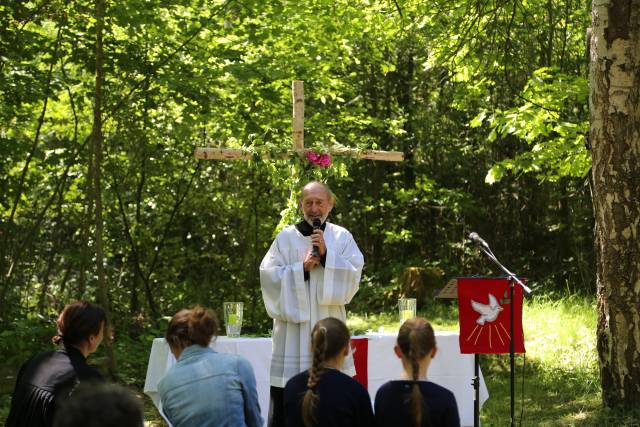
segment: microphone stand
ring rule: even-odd
[[[507,274],[509,285],[509,295],[510,306],[509,310],[510,334],[509,352],[510,358],[510,426],[515,427],[515,359],[514,336],[514,312],[513,308],[514,302],[514,290],[516,283],[521,286],[523,290],[529,294],[531,293],[531,289],[524,284],[517,276],[506,268],[497,258],[493,253],[488,245],[485,246],[479,243],[477,245],[486,256],[498,266],[501,270]]]
[[[479,388],[480,390],[479,365],[480,361],[479,354],[475,353],[474,356],[474,376],[472,381],[472,385],[474,390],[474,427],[480,427],[480,421],[479,417],[480,409],[480,401]]]

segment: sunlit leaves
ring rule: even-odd
[[[532,173],[541,179],[556,181],[561,177],[584,177],[590,168],[590,157],[586,147],[585,136],[588,129],[587,104],[588,88],[585,78],[567,75],[551,68],[542,68],[535,71],[521,94],[522,104],[512,108],[490,112],[485,110],[480,112],[470,123],[470,127],[479,127],[486,122],[490,131],[488,141],[494,141],[498,137],[505,142],[513,138],[526,143],[529,148],[512,159],[506,159],[493,166],[486,175],[485,182],[492,184],[500,180],[509,171],[516,173]]]
[[[502,203],[502,192],[483,184],[483,177],[492,182],[526,172],[548,180],[561,176],[580,177],[588,162],[584,145],[585,104],[583,73],[583,4],[532,0],[517,8],[510,25],[512,9],[498,4],[465,1],[274,1],[248,0],[241,3],[204,0],[133,0],[109,5],[105,31],[105,172],[106,249],[109,275],[120,286],[113,296],[124,305],[137,303],[145,312],[144,280],[167,313],[193,301],[212,305],[232,296],[260,301],[256,268],[277,227],[299,220],[297,189],[308,179],[328,180],[342,199],[331,218],[351,230],[367,256],[367,274],[385,282],[406,265],[439,262],[459,270],[467,256],[460,238],[471,224],[484,222],[488,208]],[[80,279],[83,226],[89,208],[85,203],[87,156],[81,145],[90,132],[92,120],[94,44],[92,2],[53,0],[35,9],[20,2],[0,6],[1,37],[0,92],[0,181],[2,212],[9,211],[45,98],[49,99],[40,146],[30,166],[15,226],[27,228],[53,193],[65,166],[72,164],[63,195],[45,215],[43,228],[32,238],[39,250],[58,249],[51,275],[61,282],[67,265],[73,290]],[[282,161],[261,161],[258,153],[283,152],[291,148],[291,83],[293,79],[305,80],[305,146],[322,153],[336,147],[405,151],[407,161],[397,164],[336,158],[329,169],[314,168],[295,157]],[[251,162],[201,162],[199,173],[192,153],[196,146],[238,147],[257,157]],[[30,267],[20,270],[28,286],[38,289],[45,266],[39,251]],[[59,59],[53,57],[55,33],[63,22]],[[258,303],[253,321],[264,326],[266,315]],[[54,233],[61,221],[69,232],[59,237]],[[53,60],[52,85],[46,85],[46,73]],[[508,198],[528,189],[523,185],[509,190]],[[511,231],[511,217],[505,214],[505,228]],[[562,71],[541,66],[557,63]]]

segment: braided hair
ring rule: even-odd
[[[312,365],[309,371],[309,378],[307,384],[307,390],[303,398],[302,405],[302,416],[305,427],[311,427],[314,423],[314,410],[317,404],[319,397],[315,390],[324,371],[324,364],[326,360],[331,359],[336,356],[348,346],[350,341],[350,333],[344,322],[336,318],[328,317],[317,322],[312,331],[311,335]]]
[[[418,427],[422,426],[422,422],[426,417],[426,407],[417,381],[419,373],[419,362],[431,352],[436,347],[435,335],[432,327],[429,322],[422,318],[413,318],[404,322],[399,331],[397,340],[397,344],[403,354],[410,363],[413,383],[411,387],[410,404],[414,420],[414,426]]]

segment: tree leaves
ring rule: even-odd
[[[351,230],[368,259],[365,274],[387,285],[407,265],[446,264],[450,274],[481,270],[481,264],[461,240],[469,228],[485,227],[498,236],[517,234],[523,241],[536,230],[574,230],[577,246],[590,225],[582,194],[571,200],[571,216],[560,210],[589,167],[584,137],[586,119],[585,64],[583,43],[586,3],[531,1],[517,6],[462,1],[425,1],[293,1],[134,0],[109,6],[105,23],[105,231],[106,271],[115,287],[116,310],[150,313],[144,294],[145,279],[164,314],[196,301],[216,306],[227,297],[258,301],[248,323],[257,329],[270,327],[260,302],[257,267],[276,229],[299,219],[297,204],[299,186],[311,179],[327,180],[341,200],[331,218]],[[92,1],[50,1],[33,8],[20,1],[0,6],[0,186],[0,232],[11,243],[0,249],[0,277],[5,277],[18,248],[25,240],[34,246],[14,272],[17,286],[0,284],[0,294],[28,310],[43,291],[52,304],[82,295],[93,274],[90,262],[83,253],[88,245],[86,218],[92,208],[85,199],[88,158],[83,143],[91,133],[94,69]],[[407,160],[399,165],[337,158],[329,169],[308,168],[297,159],[263,162],[257,154],[283,152],[291,148],[291,82],[294,78],[305,80],[305,146],[323,153],[334,147],[404,151]],[[6,223],[45,97],[48,102],[41,143],[28,170],[26,190],[13,224]],[[198,167],[191,154],[196,146],[238,147],[257,156],[253,162],[210,162]],[[503,248],[535,274],[554,262],[550,255],[535,266],[529,260],[538,247],[534,238],[521,248]],[[62,27],[58,60],[54,60],[55,30]],[[48,265],[52,265],[48,288],[42,284]],[[47,86],[46,73],[52,62],[51,84]]]
[[[492,184],[502,179],[508,170],[517,173],[531,173],[542,180],[556,181],[563,177],[583,178],[590,169],[590,156],[585,145],[585,136],[588,130],[588,118],[587,103],[588,89],[586,80],[581,77],[567,75],[556,69],[546,67],[535,70],[520,96],[522,104],[506,109],[498,109],[491,113],[485,110],[480,112],[469,124],[472,128],[479,128],[485,121],[491,130],[488,139],[491,143],[499,137],[501,141],[510,140],[521,141],[529,147],[526,151],[518,153],[514,158],[502,160],[491,168],[487,174],[485,182]]]

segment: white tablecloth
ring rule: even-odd
[[[474,393],[472,385],[474,359],[473,355],[459,354],[458,333],[436,333],[438,352],[431,364],[428,373],[428,379],[447,388],[455,394],[462,426],[473,425],[473,413]],[[255,372],[260,406],[266,424],[269,406],[269,372],[272,348],[271,338],[230,338],[221,335],[210,346],[218,352],[239,354],[249,360]],[[372,402],[379,387],[389,380],[398,379],[402,371],[401,363],[393,351],[396,335],[384,334],[370,334],[356,338],[368,337],[368,389]],[[164,339],[158,338],[153,341],[150,355],[144,391],[153,401],[160,411],[160,399],[157,388],[158,383],[175,361]],[[488,392],[481,373],[480,378],[480,400],[481,406],[488,397]]]

